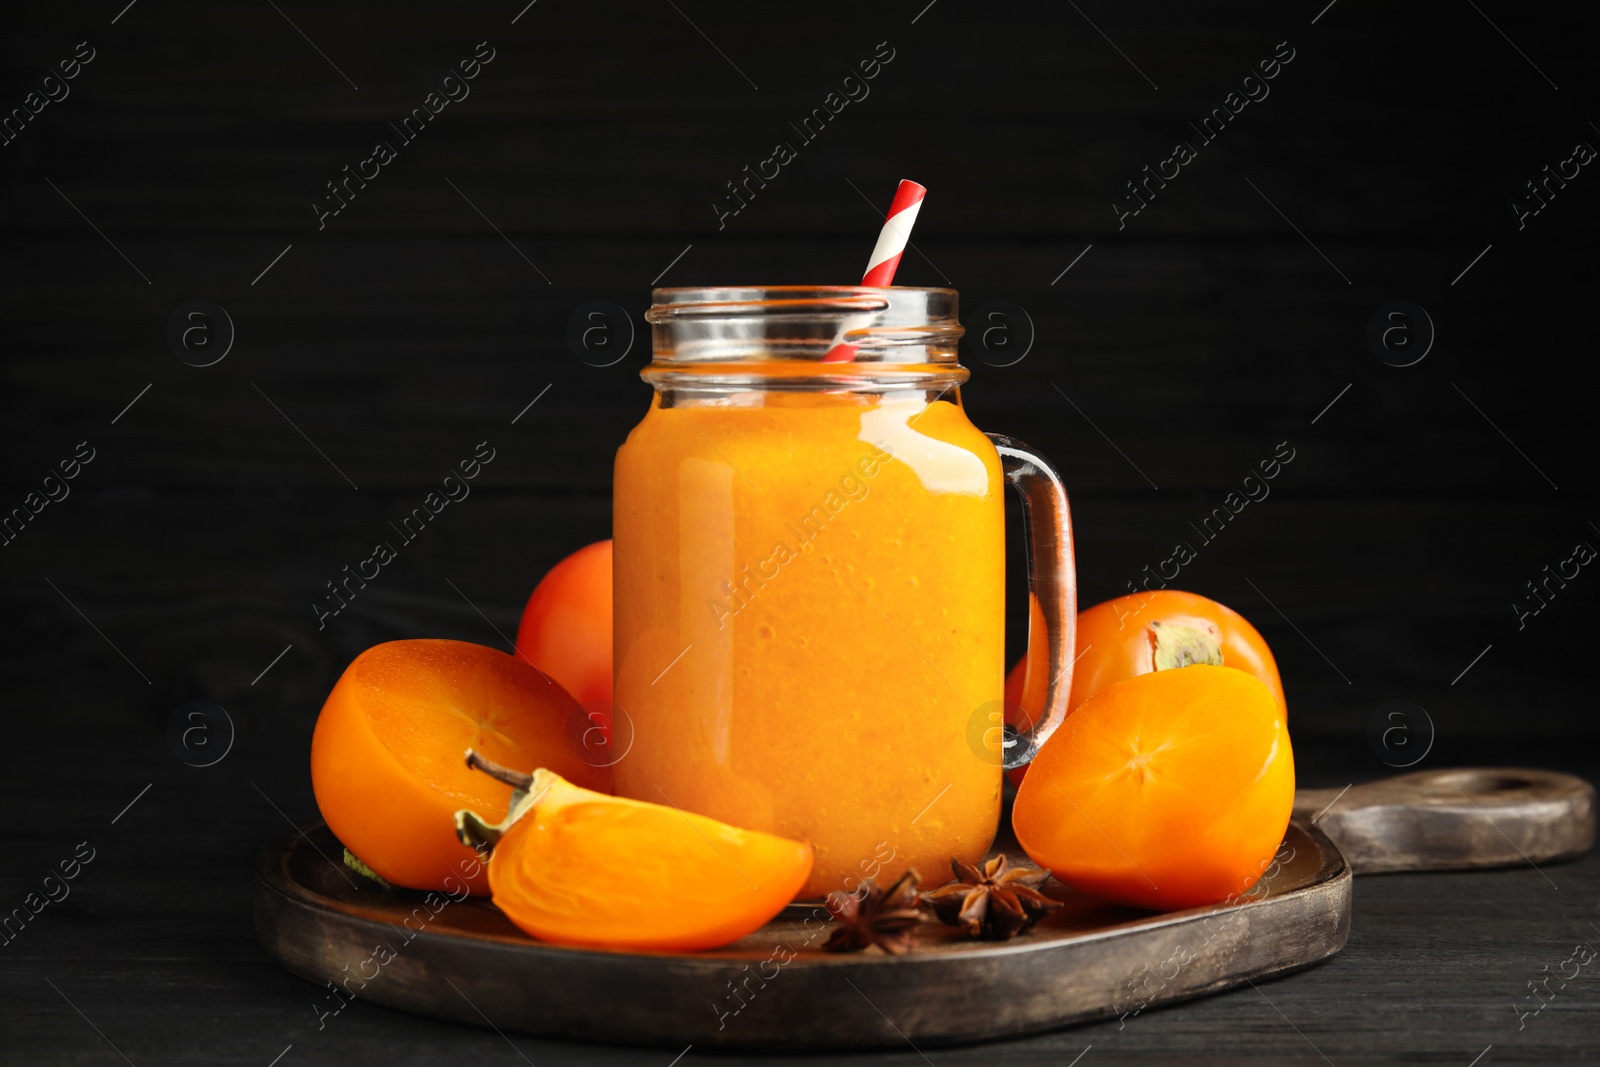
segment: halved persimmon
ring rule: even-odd
[[[1042,747],[1016,797],[1012,826],[1027,855],[1063,882],[1105,899],[1162,911],[1218,903],[1250,888],[1269,865],[1286,831],[1294,799],[1294,767],[1290,741],[1276,694],[1255,676],[1231,667],[1201,664],[1140,675],[1111,685],[1083,702]]]
[[[456,814],[463,842],[494,848],[488,866],[493,901],[517,926],[538,939],[562,945],[655,951],[691,951],[720,947],[753,932],[779,913],[807,881],[814,861],[811,844],[741,828],[672,807],[598,793],[576,786],[547,768],[523,776],[471,754],[472,764],[518,786],[508,818],[492,827],[468,810]]]
[[[462,765],[462,753],[471,746],[512,764],[549,766],[587,786],[610,789],[610,770],[584,762],[573,739],[588,722],[574,698],[527,662],[488,647],[459,641],[418,639],[388,642],[366,650],[349,665],[326,700],[314,731],[311,754],[312,783],[318,806],[330,829],[356,859],[386,881],[402,887],[457,892],[465,882],[475,894],[487,894],[488,882],[473,852],[456,839],[453,812],[464,806],[495,813],[506,811],[512,789]]]

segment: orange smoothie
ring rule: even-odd
[[[618,453],[615,468],[615,736],[625,745],[624,715],[633,724],[632,746],[614,767],[618,794],[676,806],[739,826],[812,842],[817,860],[802,898],[852,890],[868,875],[885,885],[911,866],[935,885],[948,876],[950,857],[976,862],[992,843],[1002,800],[998,737],[990,731],[1003,689],[1004,520],[1001,465],[992,443],[969,422],[957,399],[928,401],[921,389],[885,394],[772,390],[664,405],[660,394]]]

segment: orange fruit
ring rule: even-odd
[[[1287,827],[1294,799],[1294,768],[1290,741],[1276,694],[1258,678],[1232,667],[1202,664],[1144,674],[1110,685],[1080,705],[1041,749],[1015,799],[1012,827],[1029,857],[1067,884],[1109,900],[1161,911],[1218,903],[1248,889],[1270,864]]]
[[[541,940],[563,945],[656,951],[692,951],[723,946],[758,929],[788,904],[810,875],[814,855],[810,844],[743,829],[672,807],[598,793],[572,784],[550,770],[539,769],[514,804],[506,826],[486,827],[469,812],[462,812],[458,823],[469,838],[494,842],[488,869],[493,901],[520,929]]]
[[[1238,668],[1257,677],[1272,690],[1282,709],[1287,704],[1275,660],[1263,637],[1245,618],[1223,604],[1192,592],[1163,589],[1120,596],[1082,611],[1077,617],[1075,660],[1067,714],[1107,686],[1130,677],[1194,663],[1209,663]],[[1041,660],[1030,674],[1028,656],[1016,662],[1005,683],[1005,721],[1024,727],[1033,725],[1044,707],[1047,667]],[[1013,782],[1020,785],[1028,769],[1024,767],[1008,772]],[[1042,632],[1043,619],[1035,620],[1032,632]]]
[[[587,724],[575,699],[523,660],[484,646],[451,640],[403,640],[376,645],[355,658],[333,688],[317,720],[311,747],[312,783],[318,806],[330,829],[353,855],[382,878],[396,886],[457,892],[465,882],[475,894],[488,893],[487,881],[473,852],[456,839],[453,813],[464,805],[495,813],[506,811],[512,791],[508,786],[469,769],[462,758],[469,746],[506,763],[549,766],[586,785],[608,790],[611,772],[584,763],[573,740]]]
[[[1259,678],[1273,693],[1281,708],[1287,706],[1276,662],[1263,637],[1243,616],[1222,604],[1201,595],[1178,590],[1164,589],[1114,598],[1079,613],[1076,641],[1079,659],[1074,671],[1070,707],[1075,707],[1106,686],[1132,676],[1202,662],[1238,668]]]
[[[613,543],[610,539],[589,544],[561,560],[538,583],[525,606],[515,643],[519,653],[573,695],[589,714],[591,721],[609,735],[613,696],[613,578],[612,573]]]

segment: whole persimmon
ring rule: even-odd
[[[814,859],[811,844],[744,829],[670,806],[596,793],[572,784],[546,768],[524,775],[473,754],[468,763],[517,789],[505,821],[491,826],[468,809],[456,813],[456,826],[464,843],[493,849],[488,866],[493,903],[519,928],[541,940],[563,945],[649,951],[693,951],[720,947],[753,932],[780,912],[808,880]]]
[[[353,857],[385,881],[406,888],[457,891],[464,882],[474,894],[487,894],[489,885],[475,855],[455,837],[454,812],[464,806],[499,813],[508,808],[512,789],[463,766],[463,753],[471,747],[512,763],[549,766],[575,781],[597,789],[610,789],[610,769],[591,766],[581,758],[574,742],[584,712],[565,690],[526,662],[495,649],[460,641],[420,639],[388,642],[366,650],[349,665],[327,698],[316,725],[311,746],[312,783],[318,806],[328,826]]]
[[[1254,675],[1271,690],[1286,717],[1286,700],[1275,660],[1263,637],[1244,617],[1219,602],[1194,593],[1165,589],[1121,596],[1081,611],[1078,616],[1074,667],[1067,714],[1111,684],[1142,674],[1200,663],[1233,667]],[[1045,706],[1045,670],[1041,664],[1030,673],[1026,656],[1015,664],[1006,680],[1004,700],[1005,720],[1022,728],[1030,727]],[[1027,767],[1008,772],[1013,782],[1022,783]]]
[[[1145,674],[1110,685],[1080,705],[1042,747],[1015,799],[1012,828],[1027,855],[1063,882],[1107,900],[1159,911],[1214,904],[1247,890],[1268,866],[1284,837],[1294,800],[1294,767],[1289,735],[1275,694],[1257,678],[1236,668],[1203,664]]]
[[[572,694],[609,739],[613,694],[613,603],[613,543],[610,539],[589,544],[561,560],[538,583],[526,604],[515,643],[519,653]]]

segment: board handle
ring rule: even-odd
[[[1334,841],[1356,873],[1464,869],[1530,865],[1578,856],[1593,846],[1596,832],[1596,790],[1588,781],[1568,774],[1527,768],[1467,768],[1420,771],[1338,789],[1297,790],[1293,816],[1314,824]]]

